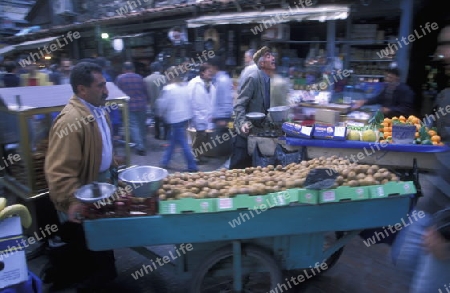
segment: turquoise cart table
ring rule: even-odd
[[[301,138],[289,137],[285,137],[286,144],[292,147],[306,147],[307,153],[309,159],[323,156],[327,157],[335,155],[340,157],[347,158],[354,162],[361,164],[375,164],[379,166],[401,168],[407,169],[413,167],[413,160],[416,159],[418,170],[430,171],[435,168],[437,160],[435,155],[439,153],[450,151],[450,147],[446,146],[422,145],[415,145],[413,144],[407,145],[364,142],[358,141],[339,141]]]
[[[221,292],[225,283],[236,292],[268,292],[267,288],[272,288],[283,281],[282,270],[293,272],[321,266],[329,268],[337,261],[344,245],[362,230],[372,228],[402,223],[402,219],[406,220],[412,195],[405,195],[385,198],[314,205],[295,205],[271,208],[258,214],[254,211],[246,210],[196,214],[164,215],[88,220],[84,221],[85,234],[89,249],[102,250],[130,247],[148,257],[152,264],[159,256],[151,253],[143,247],[167,244],[178,244],[176,259],[168,264],[177,272],[178,276],[190,284],[186,292],[196,293],[205,292]],[[261,291],[247,289],[249,282],[248,274],[267,274],[268,286]],[[337,231],[343,231],[336,234],[336,239],[331,243],[327,243],[326,236]],[[188,253],[179,253],[180,249],[189,245],[192,249]],[[223,282],[217,282],[217,278],[224,278]],[[214,289],[206,289],[209,285],[214,285]]]

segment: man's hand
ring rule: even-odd
[[[355,100],[353,107],[352,105],[352,110],[356,110],[362,108],[360,107],[364,106],[365,102],[364,100],[357,100],[356,102]]]
[[[113,162],[114,162],[116,166],[126,165],[126,157],[124,156],[118,155],[114,155],[114,157]]]
[[[381,111],[383,114],[388,114],[390,111],[391,110],[387,107],[383,107],[382,106]]]
[[[423,242],[426,249],[429,253],[433,254],[436,258],[441,260],[450,259],[450,242],[449,242],[437,231],[435,227],[430,227],[427,231],[424,237]]]
[[[246,134],[249,133],[249,132],[251,128],[251,123],[249,122],[245,122],[241,127],[241,132]]]
[[[70,222],[81,223],[81,219],[86,209],[86,205],[82,203],[78,202],[75,202],[70,205],[67,214],[68,212],[68,219]]]
[[[219,127],[223,127],[227,125],[227,122],[224,120],[220,120],[216,121],[216,126]]]

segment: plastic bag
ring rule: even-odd
[[[330,169],[318,168],[319,169],[314,169],[310,170],[305,180],[304,184],[304,188],[309,189],[321,190],[324,189],[332,188],[335,183],[336,178],[338,177],[338,173],[334,172]]]

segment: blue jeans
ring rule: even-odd
[[[143,111],[131,111],[129,112],[130,122],[130,129],[131,141],[135,143],[136,145],[136,149],[139,150],[146,150],[146,137],[147,133],[146,120],[146,112],[145,110]]]
[[[417,293],[446,292],[444,285],[449,285],[450,281],[450,260],[439,260],[425,250],[422,244],[426,229],[432,225],[432,216],[429,214],[425,214],[425,217],[419,219],[401,230],[397,238],[393,244],[391,253],[395,264],[405,272],[410,279],[410,293]]]
[[[188,123],[187,120],[179,123],[170,124],[171,131],[170,132],[169,145],[164,154],[161,163],[162,167],[167,167],[171,159],[174,150],[177,144],[181,146],[188,166],[188,171],[197,171],[198,169],[193,155],[190,147],[187,142],[186,131]]]

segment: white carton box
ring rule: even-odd
[[[29,277],[23,242],[21,222],[19,217],[11,217],[0,222],[0,289],[21,283],[27,281]]]

